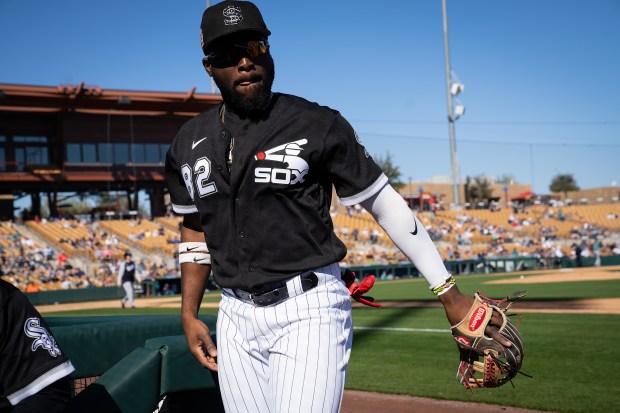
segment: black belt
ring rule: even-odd
[[[253,303],[257,306],[263,307],[279,303],[293,296],[289,291],[286,283],[288,280],[277,283],[270,284],[255,292],[252,292],[241,289],[231,289],[237,298]],[[317,286],[318,282],[318,277],[312,272],[299,276],[302,290],[304,292],[308,291]]]

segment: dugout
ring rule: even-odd
[[[74,395],[66,412],[115,413],[151,413],[157,410],[159,404],[164,406],[159,412],[181,413],[208,412],[218,413],[224,411],[217,383],[217,376],[200,366],[188,350],[179,316],[102,316],[96,317],[46,317],[46,321],[63,351],[68,355],[76,369],[70,376],[74,381]],[[211,316],[200,316],[213,332],[216,320]]]
[[[222,101],[219,94],[196,93],[195,87],[186,92],[166,92],[105,89],[83,83],[76,85],[38,86],[0,83],[0,200],[0,218],[7,219],[13,216],[13,201],[29,195],[32,202],[31,216],[40,216],[42,193],[46,196],[51,216],[58,216],[59,193],[74,193],[84,196],[104,192],[126,192],[128,210],[138,210],[138,192],[143,191],[148,195],[152,216],[162,216],[165,212],[164,199],[165,191],[164,168],[165,152],[182,124],[197,114]]]

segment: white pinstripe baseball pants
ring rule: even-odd
[[[226,411],[230,413],[317,413],[338,412],[340,408],[352,342],[351,302],[349,292],[340,278],[340,270],[337,264],[313,270],[319,279],[317,287],[272,306],[259,307],[236,298],[231,290],[223,289],[217,322],[218,377],[222,398]]]
[[[135,307],[134,295],[133,282],[129,281],[122,282],[122,286],[125,292],[125,296],[120,301],[124,304],[123,305],[128,301],[129,301],[131,308]]]

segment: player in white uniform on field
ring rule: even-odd
[[[344,244],[335,236],[329,211],[333,187],[344,205],[360,204],[371,213],[397,245],[415,264],[444,304],[449,321],[454,324],[466,315],[474,299],[459,292],[426,232],[359,141],[351,126],[338,112],[292,95],[271,92],[275,68],[267,39],[270,34],[256,5],[243,1],[223,1],[204,11],[201,27],[201,44],[205,57],[202,63],[221,91],[224,102],[193,118],[182,127],[167,153],[166,176],[174,212],[184,215],[179,253],[182,275],[182,321],[190,350],[205,367],[218,372],[222,397],[227,412],[267,413],[286,412],[336,412],[340,409],[352,339],[351,299],[338,265],[347,253]],[[197,317],[205,286],[212,268],[216,283],[223,288],[217,324],[217,349],[206,326]]]

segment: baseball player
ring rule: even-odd
[[[0,413],[54,412],[63,412],[70,398],[70,385],[69,374],[75,371],[71,361],[63,354],[42,317],[23,294],[11,284],[0,278]]]
[[[125,261],[120,264],[117,279],[117,284],[120,288],[122,286],[125,292],[125,296],[121,300],[121,307],[124,309],[127,302],[129,302],[131,308],[135,308],[134,291],[133,285],[136,279],[136,266],[132,259],[132,254],[128,250],[124,255]]]
[[[474,299],[459,292],[427,233],[361,143],[351,126],[337,111],[288,94],[273,93],[274,63],[270,53],[269,31],[257,6],[246,1],[224,1],[208,8],[203,14],[200,33],[204,67],[221,91],[223,103],[194,117],[181,128],[166,156],[166,177],[174,212],[184,215],[179,254],[182,277],[182,321],[190,351],[205,367],[218,372],[221,393],[227,412],[339,412],[352,341],[351,297],[337,264],[346,256],[346,246],[335,236],[329,212],[333,187],[345,206],[360,204],[371,213],[405,255],[411,259],[443,303],[450,323],[455,324],[466,315]],[[217,317],[217,349],[205,324],[196,317],[211,269],[222,294]],[[501,322],[498,317],[491,322],[496,326]],[[488,332],[501,339],[495,330]]]

